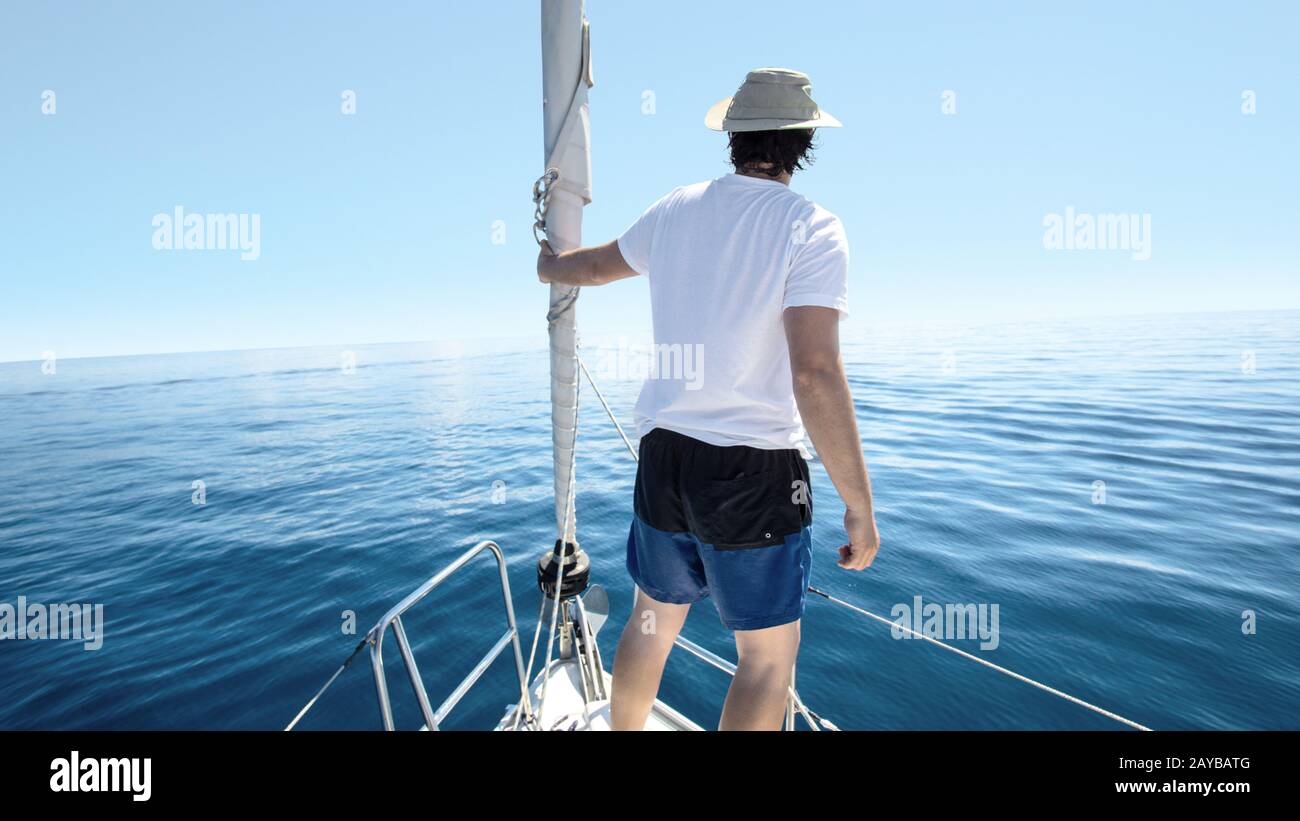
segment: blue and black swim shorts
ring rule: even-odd
[[[731,630],[755,630],[789,623],[802,617],[811,569],[811,491],[807,463],[797,450],[712,445],[673,431],[655,427],[641,438],[634,504],[635,514],[628,537],[627,569],[640,590],[658,602],[686,604],[711,596],[724,625]]]

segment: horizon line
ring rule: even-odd
[[[544,333],[540,331],[535,335],[484,337],[456,337],[341,343],[327,343],[239,348],[219,348],[173,351],[154,351],[62,357],[55,358],[65,361],[149,357],[180,356],[200,354],[225,354],[339,348],[352,348],[411,345],[452,345],[520,342],[540,337],[537,347],[545,347]],[[950,318],[889,320],[869,323],[869,327],[891,327],[915,325],[966,325],[977,328],[1032,324],[1047,321],[1071,321],[1181,316],[1251,314],[1300,312],[1300,307],[1218,310],[1205,310],[1092,314],[1047,315],[1039,318],[1010,318],[971,320]],[[0,365],[6,365],[43,362],[42,358],[26,359],[0,359]],[[590,331],[588,337],[606,337],[620,334],[615,331]],[[651,328],[639,328],[620,332],[629,335],[651,334]],[[859,327],[845,334],[846,339],[870,329]]]

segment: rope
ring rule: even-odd
[[[844,601],[810,585],[808,591],[824,598],[833,603],[870,618],[904,631],[914,637],[919,638],[1011,677],[1138,730],[1150,731],[1150,728],[1023,675],[1000,666],[929,636],[917,632],[895,621],[890,620]]]
[[[539,704],[544,704],[549,682],[559,612],[561,604],[560,595],[563,584],[563,560],[567,554],[568,532],[561,534],[561,551],[560,560],[556,568],[552,618],[548,638],[547,651],[542,688],[540,693]],[[566,494],[565,517],[566,529],[574,508],[576,493],[576,461],[580,398],[580,380],[575,378],[574,383],[573,421],[574,441],[570,456],[569,477],[569,486]],[[572,542],[576,544],[576,517],[575,520]],[[575,360],[581,362],[575,351]],[[531,674],[531,664],[527,673]]]
[[[575,377],[574,382],[573,421],[573,442],[570,451],[569,477],[568,488],[566,492],[566,498],[563,539],[576,544],[576,518],[573,514],[576,497],[576,457],[579,426],[580,388],[581,381]],[[573,520],[572,531],[568,530],[571,517]],[[574,357],[575,361],[581,362],[575,350]],[[559,588],[558,581],[561,577],[557,576],[557,597]]]
[[[567,527],[576,499],[576,443],[578,430],[580,395],[580,380],[575,378],[573,412],[574,446],[571,450],[568,488],[566,492],[565,517],[565,531],[561,533],[561,551],[560,562],[557,566],[550,628],[548,634],[547,651],[542,686],[539,696],[539,704],[544,704],[549,683],[560,605],[560,596],[563,580],[563,560],[567,553],[564,546],[571,542],[576,543],[576,531],[570,536]],[[530,679],[540,637],[542,609],[539,609],[538,622],[525,674],[525,682]],[[517,727],[522,706],[517,709],[513,724]],[[575,354],[575,359],[581,366],[581,359]],[[545,607],[546,597],[542,601],[541,608]],[[535,200],[537,190],[535,185]]]
[[[559,179],[559,172],[557,168],[550,166],[543,175],[536,180],[533,186],[532,198],[535,205],[533,231],[536,242],[540,246],[544,239],[544,235],[547,229],[546,218],[553,190]]]

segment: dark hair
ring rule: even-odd
[[[814,160],[812,156],[814,129],[786,129],[742,132],[730,132],[729,137],[730,161],[738,172],[744,171],[761,173],[776,178],[783,172],[791,174],[812,164]]]

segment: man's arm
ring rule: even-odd
[[[846,506],[845,525],[850,544],[840,547],[840,567],[860,571],[871,565],[879,548],[879,538],[874,519],[870,483],[858,431],[852,400],[839,351],[839,313],[836,309],[816,306],[799,306],[785,309],[783,317],[789,352],[795,398],[804,424],[833,483]]]
[[[600,285],[637,275],[637,271],[630,267],[624,259],[616,240],[599,246],[577,248],[557,255],[544,240],[537,260],[537,272],[540,282],[579,286]]]

